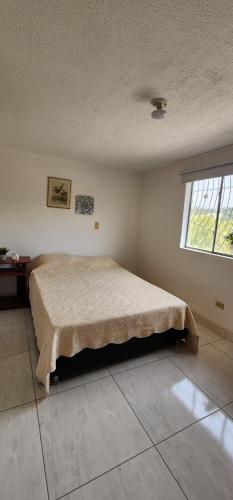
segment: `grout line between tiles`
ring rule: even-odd
[[[24,403],[19,403],[21,404],[16,405],[6,408],[0,410],[0,413],[18,408],[22,406],[25,406],[32,403],[35,403],[35,399],[31,400],[30,400]],[[19,354],[28,353],[29,355],[29,359],[30,361],[30,357],[29,350],[25,351],[24,351],[16,353],[1,355],[0,357],[16,356]],[[27,342],[28,344],[28,334],[26,325],[26,321],[25,320],[14,324],[24,324],[26,329]],[[7,326],[11,326],[12,324],[11,325],[7,325]],[[29,343],[28,346],[29,348]]]
[[[74,386],[63,389],[53,394],[48,395],[44,397],[43,396],[39,397],[36,396],[36,400],[39,401],[43,400],[45,398],[50,397],[49,398],[57,396],[59,394],[72,390],[81,388],[83,386],[89,385],[89,384],[104,380],[110,376],[113,377],[116,375],[130,371],[135,369],[155,363],[159,361],[170,360],[171,356],[167,357],[166,355],[163,355],[164,357],[135,366],[115,373],[111,373],[110,368],[112,367],[107,366],[103,367],[108,371],[109,374],[103,377],[79,384],[78,384]],[[176,368],[180,369],[184,375],[188,378],[204,393],[220,408],[220,405],[210,396],[203,391],[203,389],[196,384],[187,374],[173,363]],[[35,351],[33,350],[32,350],[28,352]]]
[[[108,368],[110,374],[114,379],[114,376],[122,373],[136,369],[146,365],[154,363],[159,361],[163,361],[165,359],[169,361],[170,360],[173,365],[178,369],[195,385],[201,390],[203,394],[205,394],[208,398],[212,400],[213,404],[214,402],[218,408],[219,409],[223,408],[222,407],[215,399],[204,390],[188,375],[178,366],[172,361],[172,358],[177,354],[174,354],[174,356],[171,356],[152,361],[151,362],[145,363],[142,365],[136,366],[126,370],[112,374]],[[212,343],[211,341],[209,344]],[[231,403],[226,403],[229,404]]]
[[[113,374],[110,372],[111,367],[107,366],[103,367],[106,368],[111,376],[117,375],[134,369],[154,363],[165,359],[169,360],[179,369],[184,373],[186,377],[190,379],[196,386],[200,388],[200,390],[213,400],[217,406],[221,408],[221,406],[207,393],[189,376],[179,367],[171,360],[177,353],[171,355],[163,353],[160,358],[152,361],[145,362],[141,364],[124,370],[124,369],[120,371]],[[78,388],[88,384],[102,380],[108,377],[109,375],[103,377],[76,385],[72,387],[60,390],[54,394],[50,394],[46,397],[52,397],[70,390]],[[29,354],[31,365],[32,367],[31,355],[31,351],[34,351],[36,349],[30,349],[29,335],[28,328],[28,323],[32,323],[25,319],[23,323],[25,324],[27,337],[28,346],[28,350],[16,353],[1,355],[0,356],[1,357],[7,356],[11,356],[28,352]],[[39,397],[36,396],[36,390],[35,392],[35,400],[40,401],[45,398],[43,396]],[[202,345],[201,347],[205,345],[214,344],[220,340],[215,340]],[[6,409],[12,409],[16,407],[21,406],[21,404],[13,407]],[[26,318],[26,311],[23,312]],[[34,385],[34,376],[33,378],[33,387]],[[6,411],[5,410],[0,410],[1,411]],[[33,401],[29,401],[29,403]],[[158,353],[159,355],[159,350]],[[229,404],[231,403],[226,403]]]
[[[228,354],[217,347],[215,346],[213,346],[214,348],[223,354],[224,354],[230,359],[233,361],[233,357]],[[215,341],[218,342],[220,341]],[[225,340],[227,340],[226,338]]]
[[[23,309],[24,315],[24,319],[26,324],[26,308]]]
[[[11,327],[16,325],[20,325],[25,324],[25,319],[23,319],[21,320],[16,322],[10,323],[12,322],[7,323],[9,322],[4,323],[0,323],[0,328],[4,328]]]
[[[21,354],[29,352],[28,350],[25,350],[16,352],[12,353],[14,352],[10,353],[0,354],[0,358],[3,358],[11,356],[18,356],[16,355]]]
[[[106,375],[97,379],[89,380],[91,381],[81,383],[74,386],[63,389],[53,394],[49,394],[43,397],[44,396],[38,397],[36,395],[36,401],[40,401],[46,398],[49,398],[57,396],[59,394],[76,389],[80,388],[87,385],[103,380],[109,377],[113,377],[113,375],[117,375],[121,373],[127,372],[134,369],[154,363],[160,361],[169,359],[171,358],[167,358],[164,354],[163,357],[159,359],[144,363],[128,369],[112,374],[110,371],[109,366],[105,366],[102,368],[108,370],[108,375]],[[30,353],[36,350],[32,349],[28,352]]]
[[[97,379],[89,380],[91,381],[81,383],[74,386],[63,389],[53,394],[49,394],[43,397],[44,396],[38,397],[36,395],[36,401],[40,401],[48,397],[53,397],[65,392],[68,391],[75,389],[80,388],[83,386],[103,380],[111,376],[126,372],[140,367],[160,361],[165,360],[170,358],[166,357],[163,353],[163,357],[160,358],[152,361],[146,362],[142,364],[123,370],[114,374],[111,373],[110,370],[109,366],[103,366],[102,368],[107,370],[108,371],[108,375],[106,375]],[[30,353],[35,351],[35,349],[30,349]]]
[[[0,354],[0,358],[8,356],[15,356],[15,355],[24,353],[29,352],[28,334],[27,329],[26,321],[25,316],[25,311],[23,311],[24,313],[24,320],[18,321],[15,323],[0,324],[0,330],[2,326],[3,327],[7,328],[12,327],[18,325],[24,325],[26,330],[26,334],[28,347],[28,350],[24,350],[11,353]]]
[[[209,399],[211,399],[213,403],[215,403],[219,410],[223,409],[226,406],[230,404],[231,404],[231,402],[227,403],[224,405],[222,405],[213,398],[213,396],[208,393],[206,389],[203,389],[190,375],[186,375],[188,374],[172,360],[171,359],[172,364],[182,372],[190,381],[200,389],[202,393],[206,395]]]
[[[203,417],[197,421],[180,430],[161,441],[155,444],[155,447],[161,458],[168,468],[174,478],[180,487],[183,493],[187,499],[188,500],[188,498],[185,494],[180,484],[179,483],[178,479],[176,479],[174,475],[166,461],[158,448],[159,445],[165,442],[178,434],[180,434],[185,430],[198,424],[203,420],[222,410],[222,408],[218,408],[218,409]],[[224,412],[227,416],[231,418],[231,416],[224,411]]]
[[[200,325],[210,330],[219,335],[223,338],[225,338],[226,334],[226,328],[216,324],[211,321],[210,320],[210,325],[208,319],[203,317],[203,316],[198,314],[199,313],[193,313],[195,321],[198,325]],[[198,319],[198,316],[202,318],[202,319]],[[203,319],[204,319],[204,323],[203,320]],[[220,332],[221,329],[221,334]],[[197,316],[195,315],[197,314]],[[206,322],[207,320],[207,324]]]
[[[160,452],[156,446],[155,447],[155,448],[159,455],[161,459],[165,465],[175,481],[182,492],[184,496],[187,499],[185,500],[189,500],[187,495],[185,493],[181,485],[178,480],[175,476],[167,463]]]
[[[84,483],[61,496],[56,498],[56,500],[60,500],[66,497],[72,493],[93,482],[99,478],[107,474],[120,467],[126,463],[134,459],[144,453],[154,448],[153,444],[152,446],[149,447],[127,459],[121,462],[117,465],[107,470],[91,479]]]
[[[107,375],[106,375],[97,379],[91,380],[87,382],[70,387],[61,390],[57,392],[52,394],[48,394],[45,396],[37,397],[36,395],[36,401],[41,401],[44,399],[51,398],[63,393],[69,391],[76,389],[78,389],[82,387],[90,384],[93,383],[104,380],[107,378],[110,378],[109,374]]]
[[[155,447],[156,447],[173,437],[179,434],[193,426],[201,422],[201,421],[218,412],[221,411],[221,408],[217,408],[217,409],[211,412],[197,420],[179,430],[165,438],[160,441],[156,443],[154,443]]]
[[[227,417],[231,418],[233,421],[233,415],[231,415],[231,414],[227,412],[227,407],[233,404],[233,400],[232,402],[228,403],[221,408],[221,410],[225,413]]]
[[[155,445],[154,444],[151,438],[141,421],[133,408],[127,398],[124,393],[115,379],[113,375],[111,375],[112,378],[122,395],[128,404],[135,416],[138,421],[146,434],[149,439],[153,445]]]
[[[31,370],[32,381],[34,394],[35,400],[36,411],[38,424],[39,437],[40,439],[41,449],[45,478],[47,492],[48,500],[50,499],[48,484],[47,474],[46,473],[45,460],[43,447],[42,440],[40,424],[39,419],[38,409],[36,397],[35,382],[34,384],[33,369],[31,356],[31,352],[29,348],[29,355]],[[27,325],[26,323],[27,339],[28,343],[28,347],[30,347],[29,342],[29,337]]]
[[[48,499],[49,500],[50,498],[48,484],[47,474],[46,471],[45,460],[43,447],[42,440],[40,424],[39,419],[38,409],[37,402],[36,403],[36,408],[38,423],[39,434],[40,438],[41,448],[43,462],[45,478],[47,491]]]
[[[195,421],[179,430],[158,442],[153,445],[156,446],[162,443],[172,437],[178,434],[201,421],[209,416],[214,414],[222,409],[217,403],[206,394],[210,400],[211,399],[213,403],[215,403],[217,407],[217,409],[212,411],[211,412],[196,420]],[[115,379],[114,380],[115,382],[125,398],[137,418],[150,439],[152,440],[143,425],[139,418],[131,406],[127,398],[122,391]],[[204,392],[200,387],[199,389],[204,393]],[[190,379],[195,386],[196,384]],[[186,374],[184,375],[188,378],[189,378]],[[176,364],[174,366],[177,368]],[[232,403],[227,403],[227,405]]]
[[[233,404],[233,401],[230,402],[225,405],[221,407],[223,409],[232,404]]]
[[[223,408],[222,411],[224,412],[225,416],[233,420],[233,415],[231,415],[231,414],[227,412],[228,411]]]
[[[113,374],[110,370],[111,367],[107,366],[103,367],[109,372],[109,375],[104,376],[97,379],[82,383],[69,388],[63,389],[58,392],[54,394],[50,394],[46,397],[53,397],[64,392],[75,389],[80,388],[83,386],[103,380],[109,377],[109,376],[113,377],[118,374],[126,372],[151,364],[161,361],[166,360],[164,359],[170,360],[173,365],[178,369],[195,385],[209,398],[216,404],[219,409],[232,403],[230,402],[223,406],[218,403],[213,397],[198,384],[194,381],[190,375],[189,375],[171,359],[177,354],[171,356],[169,355],[163,354],[163,357],[154,360],[120,371]],[[202,346],[212,344],[220,340],[215,340],[202,345]],[[45,397],[39,397],[35,396],[37,401],[41,401]],[[34,349],[29,350],[24,352],[29,352],[30,358],[31,360],[31,351],[34,351]],[[28,337],[28,330],[27,335]],[[34,378],[33,383],[34,385]],[[29,338],[28,341],[29,343]],[[19,406],[21,405],[16,405]],[[1,410],[4,411],[6,410]]]
[[[113,376],[113,375],[110,371],[108,366],[106,366],[102,367],[108,371],[108,375],[106,375],[97,379],[89,380],[91,381],[81,383],[74,386],[63,389],[53,394],[49,394],[45,396],[37,397],[36,395],[36,401],[40,401],[46,398],[49,398],[57,396],[59,394],[76,389],[78,389],[89,384],[104,380],[105,379]],[[114,375],[118,375],[119,373],[123,373],[143,366],[154,363],[155,362],[164,360],[170,358],[164,357],[159,359],[144,363],[144,364],[136,366],[120,372],[115,373]],[[31,349],[28,353],[35,351],[35,349]],[[31,358],[31,354],[30,354],[30,358]]]
[[[201,391],[207,395],[209,399],[210,399],[216,404],[217,408],[217,409],[207,415],[206,415],[200,419],[197,420],[191,424],[185,427],[173,434],[153,445],[159,454],[165,465],[185,497],[188,500],[188,498],[183,489],[181,485],[164,459],[157,447],[160,444],[166,441],[172,437],[183,432],[184,430],[189,428],[203,420],[209,416],[214,414],[221,410],[221,408],[217,402],[207,394],[188,376],[181,370],[179,371],[182,371],[187,378],[191,380],[193,384],[197,386]],[[150,440],[152,441],[149,435],[141,421],[138,416],[135,412],[128,400],[119,386],[115,379],[113,375],[111,374],[113,379],[124,397],[129,405],[135,416],[143,428]],[[171,361],[171,362],[176,368],[181,369],[175,365],[176,364]],[[169,361],[170,358],[165,358]]]
[[[173,356],[169,356],[165,354],[163,354],[161,358],[152,360],[153,361],[148,361],[143,363],[139,365],[133,366],[129,368],[118,371],[114,373],[111,372],[111,366],[108,365],[107,368],[109,371],[111,376],[113,376],[130,371],[141,367],[144,366],[155,363],[157,362],[166,360]]]
[[[212,402],[216,404],[219,410],[220,408],[221,410],[221,405],[205,390],[197,383],[193,380],[191,376],[186,374],[184,370],[178,366],[177,366],[173,360],[169,358],[171,363],[183,373],[192,383],[198,387],[200,391],[204,394],[210,399],[212,400]]]
[[[206,342],[205,342],[201,344],[198,345],[199,348],[203,347],[207,345],[214,344],[216,342],[218,342],[223,340],[225,339],[217,339],[212,341]]]
[[[165,357],[164,353],[161,358],[152,360],[150,361],[145,362],[139,365],[118,371],[114,373],[111,372],[111,366],[107,365],[107,368],[110,373],[112,376],[117,375],[121,373],[127,372],[134,369],[139,368],[143,366],[147,365],[160,361],[170,358]]]
[[[167,354],[165,353],[161,354],[161,358],[150,361],[145,362],[139,365],[134,366],[130,368],[124,369],[120,371],[113,373],[110,370],[111,370],[111,366],[109,365],[107,365],[107,369],[111,372],[109,373],[114,376],[115,375],[129,371],[143,366],[167,359],[173,358],[174,356],[178,354],[178,352],[174,352],[173,354]],[[219,341],[220,340],[216,340],[214,341],[206,342],[206,343],[199,346],[200,347],[214,343]],[[154,352],[158,352],[159,355],[159,350],[157,351],[155,350]],[[172,344],[173,346],[175,345],[173,344]]]
[[[153,442],[151,438],[141,421],[136,413],[129,402],[127,398],[116,381],[113,375],[112,377],[115,383],[125,399],[128,404],[133,412],[138,421],[141,425],[148,437],[151,440],[152,444]],[[154,446],[155,450],[156,449],[163,461],[168,470],[171,474],[179,487],[183,493],[186,499],[188,500],[188,499],[184,492],[182,488],[173,474],[165,461],[157,449],[155,445]]]
[[[153,445],[124,461],[83,484],[58,498],[57,500],[63,499],[64,498],[71,493],[78,490],[88,484],[103,476],[122,465],[154,447],[179,487],[187,500],[187,497],[178,481],[170,469],[157,447],[161,443],[182,432],[186,429],[192,426],[223,408],[232,403],[228,403],[222,407],[207,393],[193,381],[191,377],[189,376],[171,360],[173,356],[167,356],[164,354],[162,358],[147,362],[137,366],[112,374],[107,366],[106,368],[110,374],[99,379],[90,381],[74,387],[65,389],[55,394],[51,394],[51,397],[70,390],[80,388],[85,385],[103,380],[111,376],[119,390],[131,409]],[[154,444],[142,423],[133,409],[131,405],[119,386],[114,377],[115,375],[153,363],[164,360],[165,359],[170,360],[172,364],[182,372],[189,379],[218,406],[218,409],[200,419],[157,443]],[[45,476],[48,498],[49,500],[49,491],[46,471],[40,424],[37,404],[42,398],[36,399],[36,393],[34,379],[32,371],[32,380],[36,402],[36,407],[39,431],[41,446]],[[29,351],[22,351],[25,352],[29,352],[30,364],[32,369],[31,351],[29,344],[29,336],[27,324],[25,320],[27,335],[27,340],[29,348]],[[205,345],[217,342],[219,341],[217,340],[202,344]],[[32,402],[28,402],[21,405],[17,405],[16,407],[20,406],[24,406]],[[7,409],[1,411],[7,411]]]
[[[0,411],[0,415],[3,412],[9,411],[17,408],[26,406],[33,403],[35,404],[35,399],[28,401],[24,403],[21,403],[17,405],[7,408],[1,409]]]
[[[163,354],[161,358],[146,362],[124,370],[114,373],[114,374],[110,372],[111,367],[107,366],[103,366],[110,374],[99,378],[78,384],[74,386],[59,390],[59,391],[53,394],[47,394],[49,395],[39,397],[35,396],[36,401],[40,401],[44,399],[44,398],[57,396],[59,394],[75,389],[80,388],[83,386],[106,379],[110,376],[112,376],[127,372],[144,366],[155,363],[159,361],[167,360],[171,360],[177,353],[172,354],[174,355],[169,355]],[[179,367],[174,363],[173,364],[188,378],[204,393],[220,408],[222,407],[207,393],[188,375]],[[31,361],[31,353],[36,350],[29,347],[29,351],[23,351],[25,352],[29,352],[30,359]],[[29,339],[28,331],[27,329],[28,343]],[[218,341],[214,341],[207,344],[211,344]],[[33,378],[33,385],[34,383],[34,376]],[[207,345],[206,343],[202,346]],[[16,406],[21,406],[20,404]],[[16,353],[19,354],[21,353]],[[229,404],[231,403],[226,403]]]
[[[25,320],[26,328],[27,340],[28,346],[28,350],[30,363],[31,369],[31,373],[33,388],[35,400],[36,400],[36,395],[34,382],[33,373],[32,361],[31,356],[30,345],[29,338],[29,334],[26,322]]]

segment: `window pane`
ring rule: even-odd
[[[221,178],[216,178],[212,179],[194,181],[192,187],[192,195],[190,211],[189,222],[186,246],[207,251],[212,251],[214,232],[215,228],[219,195],[221,180]]]
[[[222,253],[229,255],[233,255],[233,244],[232,244],[224,238],[230,233],[233,232],[233,175],[224,177],[223,182],[223,186],[218,224],[215,248],[214,250],[217,252]]]

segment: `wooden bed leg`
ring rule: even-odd
[[[177,345],[181,345],[186,343],[186,338],[182,339],[179,339],[176,341]]]

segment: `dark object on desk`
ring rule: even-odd
[[[7,277],[16,277],[17,285],[17,295],[12,295],[0,297],[0,310],[7,309],[11,309],[15,308],[26,307],[29,305],[28,294],[27,268],[27,265],[31,263],[31,260],[29,256],[19,257],[19,260],[14,260],[10,258],[6,258],[5,260],[0,260],[0,278]]]

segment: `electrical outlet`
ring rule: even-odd
[[[224,303],[218,300],[215,301],[215,306],[222,310],[224,310]]]

